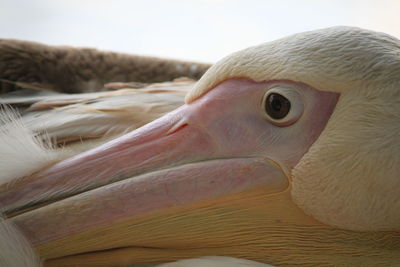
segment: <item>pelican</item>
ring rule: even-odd
[[[103,144],[66,158],[51,157],[54,151],[39,143],[39,149],[47,158],[14,177],[0,187],[0,204],[9,224],[20,231],[12,236],[23,244],[30,244],[46,266],[122,266],[165,263],[169,266],[224,266],[261,266],[265,263],[277,266],[397,266],[400,261],[400,122],[400,41],[388,35],[352,27],[335,27],[297,34],[237,52],[214,64],[185,96],[185,104],[145,125]]]

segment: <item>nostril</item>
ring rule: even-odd
[[[177,132],[178,131],[186,127],[187,125],[188,127],[188,123],[186,121],[182,120],[181,120],[173,126],[169,131],[168,129],[167,135],[170,135]]]

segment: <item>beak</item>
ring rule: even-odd
[[[204,255],[242,255],[236,251],[246,243],[259,242],[266,237],[262,225],[279,222],[284,218],[290,223],[319,224],[291,203],[287,174],[314,141],[309,138],[283,151],[292,156],[281,158],[282,148],[276,156],[272,148],[276,146],[275,133],[280,128],[267,123],[260,113],[259,101],[265,91],[265,84],[242,80],[233,80],[222,84],[191,104],[187,104],[143,127],[99,147],[65,160],[0,189],[0,202],[7,213],[37,249],[41,257],[58,266],[61,259],[66,265],[95,266],[115,266],[119,263],[123,264],[168,261],[185,257]],[[326,123],[310,122],[313,126],[320,125],[317,136]],[[258,258],[253,256],[243,255],[249,258]]]

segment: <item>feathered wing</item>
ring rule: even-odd
[[[44,166],[53,160],[57,158],[57,154],[47,139],[40,139],[33,134],[31,130],[24,126],[18,114],[14,111],[6,106],[2,106],[0,112],[0,168],[1,172],[0,177],[0,184],[10,183],[14,179],[30,173],[35,170]],[[0,266],[27,267],[38,267],[42,264],[29,243],[25,238],[11,222],[3,218],[0,213]]]
[[[0,177],[0,185],[12,182],[12,180],[29,174],[41,168],[58,159],[58,154],[52,146],[50,141],[45,135],[37,136],[32,130],[25,126],[17,113],[6,106],[2,106],[0,110],[0,168],[1,172]]]
[[[21,121],[32,133],[46,135],[59,147],[68,148],[76,153],[86,150],[139,127],[171,111],[184,103],[184,97],[186,93],[193,86],[194,80],[179,80],[174,82],[154,84],[138,89],[132,89],[126,88],[113,91],[79,94],[63,94],[51,92],[35,91],[29,95],[22,95],[15,93],[5,95],[0,99],[0,103],[11,105],[19,110],[22,115]]]

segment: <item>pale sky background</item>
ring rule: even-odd
[[[385,32],[400,38],[400,0],[392,0],[264,0],[147,0],[142,1],[130,0],[0,0],[0,38],[10,38],[37,41],[49,44],[96,47],[96,48],[131,53],[210,62],[214,62],[230,53],[243,48],[279,38],[293,33],[337,25],[356,26]]]

